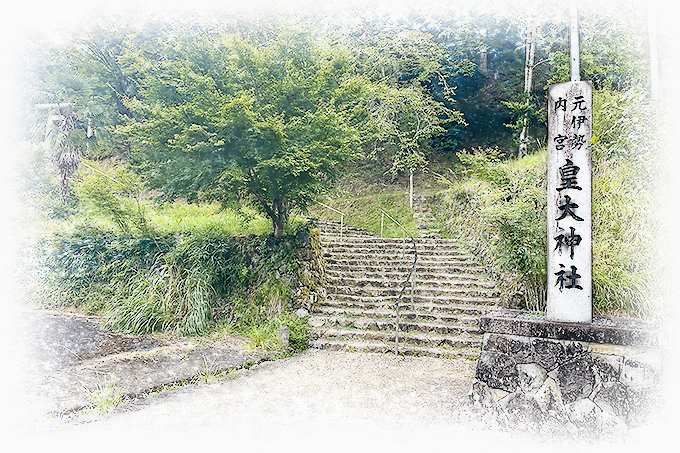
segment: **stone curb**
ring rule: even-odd
[[[280,351],[265,353],[247,353],[219,343],[200,344],[187,342],[168,346],[163,346],[147,351],[122,353],[90,360],[43,377],[37,386],[36,395],[47,401],[46,410],[52,415],[66,414],[92,406],[92,397],[98,386],[110,384],[116,387],[123,399],[137,398],[146,394],[160,389],[164,386],[185,382],[207,373],[220,373],[236,369],[246,368],[275,358],[280,355]]]
[[[633,345],[649,347],[658,347],[658,338],[656,332],[646,323],[636,319],[609,317],[594,317],[592,324],[586,324],[571,322],[550,322],[542,313],[528,313],[520,310],[502,309],[483,315],[480,319],[480,329],[485,332],[490,333],[509,334],[532,337],[622,345]]]

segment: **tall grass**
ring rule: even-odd
[[[156,238],[122,238],[109,233],[87,231],[80,235],[57,238],[44,244],[38,253],[42,258],[35,273],[33,298],[41,305],[55,308],[74,307],[89,313],[105,315],[107,325],[113,329],[138,334],[162,331],[168,331],[183,335],[201,335],[209,332],[219,322],[230,324],[241,334],[277,321],[291,311],[293,294],[292,287],[297,284],[299,267],[294,236],[287,236],[276,242],[270,235],[241,237],[230,236],[222,237],[195,233]]]
[[[378,193],[362,196],[337,198],[325,203],[346,214],[344,220],[347,225],[363,229],[377,235],[381,234],[381,209],[385,211],[402,225],[414,237],[418,234],[417,222],[413,215],[413,211],[409,206],[408,194],[401,193]],[[383,237],[401,238],[403,231],[386,217],[383,226]],[[339,220],[339,215],[320,206],[315,206],[310,211],[313,217]]]
[[[216,295],[208,277],[196,271],[164,265],[146,271],[132,278],[128,287],[116,294],[109,307],[106,318],[106,324],[113,329],[133,333],[149,333],[159,331],[173,330],[182,335],[200,335],[206,333],[211,325],[211,308]]]
[[[596,314],[652,317],[652,304],[659,294],[660,266],[657,259],[655,213],[657,209],[655,181],[657,144],[653,132],[654,116],[647,104],[633,94],[603,92],[595,94],[594,104],[593,159],[593,305]],[[445,229],[452,235],[466,239],[491,270],[501,279],[504,293],[521,308],[544,310],[546,289],[546,210],[545,149],[520,160],[502,161],[497,151],[488,149],[459,154],[464,169],[457,173],[448,190],[434,196],[433,201],[438,205]]]

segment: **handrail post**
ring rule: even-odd
[[[398,355],[399,351],[399,336],[400,328],[399,323],[400,319],[399,312],[399,305],[397,300],[396,307],[396,315],[395,336],[395,355]]]
[[[342,239],[344,223],[344,218],[345,214],[342,212],[316,200],[312,200],[314,201],[318,204],[339,214],[341,217],[340,224],[341,222],[340,231],[340,239]],[[329,231],[328,228],[327,231]]]
[[[416,284],[416,273],[414,268],[412,281],[411,296],[411,303],[412,309],[415,313],[414,296]]]
[[[383,239],[384,221],[384,216],[385,216],[384,212],[382,212],[381,219],[381,236],[380,234],[381,239]]]
[[[395,304],[396,317],[395,334],[395,355],[398,355],[399,351],[399,334],[400,330],[399,325],[399,301],[401,300],[411,278],[414,274],[416,264],[418,259],[416,242],[412,235],[397,221],[384,211],[381,208],[383,219],[385,215],[402,229],[403,233],[404,255],[405,257],[405,235],[409,236],[413,244],[414,250],[414,261]],[[413,282],[412,292],[414,291],[415,286]],[[412,293],[412,304],[413,302],[413,292]]]

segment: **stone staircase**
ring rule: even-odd
[[[394,306],[413,262],[413,247],[410,240],[379,238],[365,231],[344,226],[343,237],[339,237],[339,222],[318,221],[326,264],[327,298],[318,305],[310,317],[310,346],[323,349],[375,352],[394,352],[396,319]],[[462,250],[456,241],[429,236],[417,239],[418,259],[415,269],[416,284],[414,289],[410,283],[400,303],[399,340],[399,352],[403,354],[442,357],[478,357],[482,339],[477,323],[481,315],[499,307],[499,293],[494,284],[484,277],[483,272],[471,255]]]

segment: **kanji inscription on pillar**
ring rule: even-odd
[[[592,124],[592,85],[588,82],[569,82],[550,86],[548,100],[548,171],[547,224],[548,228],[547,289],[547,317],[552,320],[570,322],[592,322],[592,250],[591,179],[592,159],[591,154]]]

